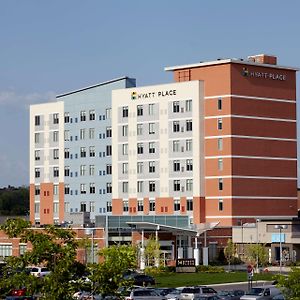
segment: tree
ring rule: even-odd
[[[230,271],[230,267],[231,263],[233,260],[235,256],[236,252],[236,246],[232,241],[231,239],[228,239],[226,247],[224,249],[224,254],[228,263],[228,267]]]
[[[295,300],[296,300],[300,299],[300,268],[295,267],[294,266],[287,276],[281,275],[277,275],[276,278],[278,282],[277,286],[282,289],[283,294],[285,295],[286,299]]]
[[[72,281],[77,268],[76,255],[77,243],[75,238],[75,234],[72,230],[59,228],[49,225],[44,228],[35,229],[30,227],[30,223],[20,219],[9,219],[0,228],[11,238],[20,238],[20,242],[31,243],[32,249],[25,252],[21,257],[11,257],[7,259],[7,265],[5,269],[4,275],[0,280],[0,287],[5,290],[18,287],[26,287],[30,294],[37,293],[41,294],[43,299],[53,300],[56,299],[66,300],[71,299],[75,291],[78,290],[78,284]],[[26,267],[32,265],[42,265],[46,267],[51,271],[50,275],[43,278],[37,278],[26,274]]]
[[[99,254],[101,262],[90,266],[92,275],[91,279],[94,284],[94,291],[103,295],[116,295],[118,288],[124,286],[128,285],[128,281],[124,279],[124,273],[129,270],[137,268],[137,249],[131,245],[116,245],[104,248],[99,251]]]
[[[159,264],[160,252],[160,245],[159,243],[153,235],[150,235],[149,240],[148,238],[144,253],[145,257],[145,262],[146,262],[148,266],[156,266]]]
[[[255,265],[262,266],[266,265],[268,261],[268,253],[266,248],[265,245],[259,244],[249,244],[251,245],[247,245],[245,250],[245,254],[251,264]]]

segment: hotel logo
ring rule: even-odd
[[[136,100],[137,98],[137,93],[136,92],[132,92],[131,95],[131,100]]]
[[[242,71],[242,76],[247,77],[249,76],[249,73],[248,68],[244,67]]]

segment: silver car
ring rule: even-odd
[[[128,296],[125,296],[125,300],[166,300],[166,298],[153,289],[149,288],[139,288],[137,289],[133,289]]]
[[[214,295],[218,294],[217,293],[214,289],[209,287],[203,286],[193,286],[189,287],[184,287],[179,297],[179,300],[192,300],[205,294]]]

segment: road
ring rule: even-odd
[[[214,288],[216,291],[229,290],[239,290],[248,291],[248,283],[242,282],[240,283],[233,283],[217,284],[209,285],[209,286]],[[270,281],[253,281],[252,285],[255,286],[259,286],[268,284],[272,284],[271,283]]]

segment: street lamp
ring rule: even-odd
[[[257,250],[256,248],[257,254],[257,259],[256,266],[257,272],[258,274],[259,260],[259,253],[258,249],[259,235],[258,224],[260,221],[260,219],[256,219],[256,244],[257,248],[256,246]]]
[[[275,229],[279,229],[279,235],[280,251],[280,275],[282,271],[282,236],[281,232],[283,229],[287,229],[287,225],[275,225]]]

